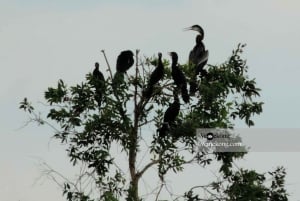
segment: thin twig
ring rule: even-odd
[[[148,120],[143,123],[139,124],[139,127],[141,127],[148,124],[149,123],[154,122],[156,120],[154,119],[150,119],[152,120]]]
[[[161,183],[158,193],[157,193],[155,201],[158,201],[159,196],[164,185],[164,183]]]
[[[104,50],[101,50],[102,53],[104,57],[107,64],[109,73],[110,73],[111,79],[113,79],[111,68],[108,61]]]

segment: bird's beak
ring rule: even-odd
[[[171,56],[171,52],[166,53],[170,56]]]
[[[192,30],[192,27],[186,27],[188,28],[184,28],[183,31],[187,31]]]

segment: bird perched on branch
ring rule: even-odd
[[[164,74],[164,66],[162,62],[162,53],[159,52],[158,55],[158,61],[157,66],[153,72],[151,73],[149,81],[147,87],[143,92],[143,96],[148,99],[150,98],[153,92],[153,88],[155,84],[157,84],[162,78],[163,80]]]
[[[117,61],[116,68],[117,72],[125,73],[133,64],[134,63],[134,59],[133,57],[134,55],[132,51],[130,50],[124,50],[126,51],[122,51],[119,55],[117,59]]]
[[[116,67],[116,72],[113,78],[112,82],[112,86],[114,90],[115,91],[120,84],[124,82],[124,73],[127,73],[127,70],[134,64],[134,60],[133,56],[134,56],[133,52],[130,50],[124,50],[126,51],[122,51],[117,58]]]
[[[103,96],[103,92],[105,84],[105,80],[103,75],[100,71],[99,68],[99,64],[97,61],[95,64],[95,68],[93,72],[92,82],[95,88],[95,100],[97,101],[99,108],[101,105],[101,104]]]
[[[204,36],[204,31],[202,27],[198,25],[194,25],[192,26],[184,29],[187,30],[193,30],[198,32],[198,34],[196,37],[196,43],[194,47],[190,52],[189,57],[189,63],[195,65],[196,69],[196,73],[197,71],[199,73],[206,63],[208,58],[208,54],[209,54],[208,50],[205,50],[205,46],[203,42]]]
[[[180,109],[180,102],[177,93],[174,93],[174,99],[173,103],[169,106],[164,114],[163,124],[161,128],[159,130],[158,128],[159,136],[162,137],[166,136],[166,132],[170,129],[171,124],[174,123],[175,120],[179,113]]]
[[[176,52],[170,52],[169,55],[171,56],[172,62],[171,66],[172,70],[172,72],[171,74],[175,83],[180,90],[181,90],[181,94],[182,98],[186,104],[187,103],[189,102],[189,95],[187,89],[187,82],[185,76],[180,68],[179,69],[178,62],[178,56]]]
[[[95,68],[93,72],[93,79],[96,81],[100,81],[104,82],[104,77],[102,73],[100,72],[99,67],[100,66],[98,62],[95,63]]]
[[[204,31],[202,27],[198,25],[194,25],[185,29],[186,30],[193,30],[198,32],[198,34],[196,37],[196,43],[194,47],[190,52],[189,57],[189,64],[195,66],[194,74],[190,82],[190,93],[193,94],[194,94],[197,89],[196,78],[199,73],[200,73],[201,76],[204,76],[208,73],[203,69],[206,64],[208,60],[209,53],[208,50],[205,50],[205,46],[203,42],[204,35]]]

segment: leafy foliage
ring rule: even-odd
[[[243,119],[248,126],[254,126],[253,115],[261,113],[263,103],[255,101],[255,97],[259,96],[260,89],[256,87],[256,80],[247,78],[247,70],[246,61],[242,59],[241,55],[244,45],[239,45],[226,62],[217,66],[209,65],[207,69],[207,75],[197,79],[198,91],[188,104],[181,104],[181,111],[175,122],[171,125],[167,135],[161,139],[155,131],[150,146],[150,153],[153,157],[147,165],[137,171],[136,157],[139,152],[140,143],[143,138],[143,131],[150,125],[159,129],[162,125],[164,112],[173,99],[173,92],[176,87],[173,83],[168,60],[164,60],[165,74],[163,81],[154,86],[154,93],[150,99],[145,99],[142,95],[142,91],[146,87],[151,73],[157,62],[157,58],[147,58],[145,62],[140,61],[136,51],[136,67],[133,75],[118,73],[114,75],[108,64],[109,75],[103,84],[103,100],[100,107],[97,103],[97,98],[91,73],[87,74],[85,82],[69,87],[60,79],[56,87],[49,87],[45,94],[45,98],[50,107],[47,118],[61,127],[53,136],[68,146],[66,150],[74,167],[80,163],[86,164],[98,189],[100,189],[100,195],[94,197],[85,190],[76,189],[76,186],[65,183],[63,192],[68,201],[93,201],[97,200],[112,201],[118,200],[126,195],[126,199],[135,201],[140,200],[138,193],[138,181],[149,167],[157,165],[157,172],[162,182],[170,170],[176,173],[183,171],[184,165],[194,162],[202,166],[208,166],[214,159],[221,162],[220,172],[230,185],[223,193],[217,181],[210,184],[215,193],[223,196],[221,200],[248,200],[253,200],[258,195],[262,200],[271,199],[284,200],[286,193],[283,187],[285,172],[281,169],[272,173],[275,178],[270,189],[264,186],[265,179],[264,175],[258,174],[254,171],[246,171],[234,172],[232,165],[234,159],[243,157],[244,153],[209,153],[209,150],[199,151],[197,147],[196,128],[232,128],[234,118]],[[130,181],[126,181],[124,173],[117,168],[111,147],[117,144],[122,146],[122,152],[127,153],[130,176]],[[33,114],[34,109],[25,97],[19,107]],[[183,196],[189,201],[203,200],[200,195],[194,195],[192,189]],[[181,65],[188,80],[192,79],[191,66],[187,65]],[[191,161],[186,159],[186,153],[193,157]]]

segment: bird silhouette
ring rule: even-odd
[[[150,98],[153,92],[153,88],[155,84],[157,84],[162,78],[163,80],[164,74],[164,66],[162,62],[162,55],[159,51],[158,56],[158,61],[157,66],[153,72],[151,73],[149,81],[147,85],[147,87],[143,92],[143,96],[148,99]]]
[[[133,52],[130,50],[124,50],[126,51],[122,51],[117,58],[116,67],[116,72],[112,80],[112,86],[115,93],[119,85],[121,85],[124,81],[124,73],[128,74],[127,73],[127,70],[134,64],[134,60],[133,56],[134,56]]]
[[[134,63],[134,59],[133,57],[134,55],[132,51],[130,50],[124,50],[126,51],[122,51],[119,55],[117,59],[117,61],[116,68],[117,72],[125,73]]]
[[[163,124],[161,128],[159,130],[158,128],[159,136],[161,137],[165,137],[167,132],[169,131],[170,127],[175,120],[179,113],[180,109],[180,102],[177,94],[175,91],[174,95],[174,99],[173,103],[169,106],[164,114]]]
[[[97,101],[99,108],[101,105],[103,96],[103,92],[105,84],[105,80],[103,75],[100,71],[99,68],[99,64],[97,61],[95,64],[95,68],[93,72],[93,79],[92,77],[93,82],[92,82],[95,88],[95,100]]]
[[[95,63],[95,68],[93,72],[93,79],[96,81],[102,81],[103,82],[104,81],[104,77],[102,73],[100,72],[99,67],[100,66],[98,62]]]
[[[196,43],[194,47],[190,52],[189,57],[189,64],[195,66],[194,71],[194,73],[190,81],[190,94],[194,94],[195,93],[197,89],[196,78],[199,73],[200,73],[201,76],[205,76],[207,73],[203,68],[207,63],[209,54],[208,50],[205,50],[205,46],[203,42],[204,35],[204,31],[202,27],[198,25],[194,25],[185,29],[186,30],[193,30],[198,32],[198,34],[196,37]]]
[[[172,67],[172,72],[171,74],[174,81],[178,88],[179,89],[181,90],[181,94],[182,98],[186,104],[187,102],[188,104],[190,98],[188,93],[187,86],[187,82],[185,76],[180,68],[179,69],[178,62],[178,56],[176,52],[170,52],[169,55],[171,56],[172,60],[171,69]]]

